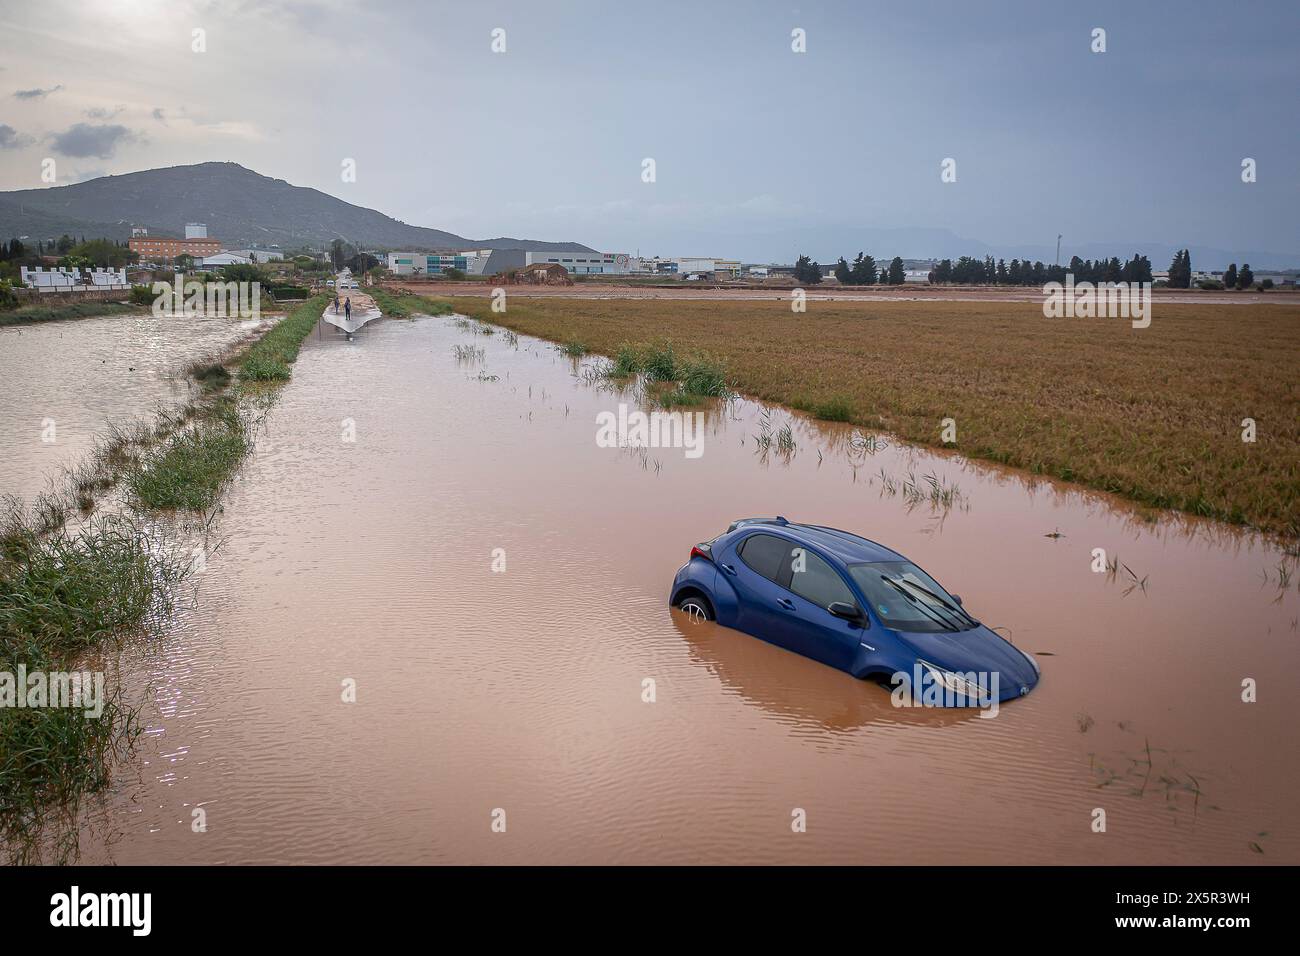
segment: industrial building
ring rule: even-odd
[[[134,227],[127,246],[144,261],[159,262],[169,262],[182,255],[189,255],[197,260],[218,254],[221,250],[220,240],[207,237],[206,225],[199,223],[186,223],[185,228],[186,238],[182,239],[149,236],[146,228]]]
[[[721,279],[732,279],[741,277],[743,267],[741,261],[709,257],[638,258],[632,260],[630,271],[635,274],[674,276],[685,278],[689,276],[697,276]]]
[[[284,261],[284,254],[278,248],[271,248],[265,249],[256,247],[244,249],[222,250],[231,254],[248,258],[251,262],[263,263],[275,261]]]
[[[624,275],[630,272],[630,258],[627,254],[568,252],[526,251],[524,265],[549,264],[560,264],[571,274],[605,274]]]
[[[393,275],[441,275],[451,267],[470,275],[491,275],[536,265],[560,265],[570,274],[628,274],[630,257],[625,254],[539,251],[518,249],[504,250],[487,249],[446,253],[392,252],[387,255],[387,267]]]
[[[393,275],[441,275],[448,269],[456,269],[467,274],[482,274],[493,250],[450,253],[448,254],[432,254],[412,252],[390,252],[387,256],[387,268]]]

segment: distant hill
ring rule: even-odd
[[[11,202],[3,198],[10,194],[0,193],[0,242],[16,237],[29,236],[33,247],[36,240],[57,237],[67,234],[79,240],[83,234],[87,238],[105,238],[124,239],[130,236],[131,226],[130,222],[117,222],[109,223],[85,220],[58,213],[48,213],[17,202]]]
[[[338,237],[363,248],[457,249],[482,248],[585,252],[597,251],[578,243],[508,238],[474,240],[440,230],[406,224],[372,209],[356,206],[312,188],[296,186],[255,172],[236,163],[211,162],[102,177],[66,186],[0,192],[0,237],[29,236],[34,240],[62,235],[128,239],[132,225],[147,226],[153,235],[182,235],[185,222],[206,222],[209,235],[221,240],[227,248],[276,245],[286,248],[308,245],[320,247]]]

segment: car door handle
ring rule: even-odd
[[[725,564],[718,565],[723,572],[729,575],[735,576],[737,574],[736,570],[733,566]]]
[[[781,598],[777,600],[779,605],[786,610],[791,611],[795,611],[795,604],[791,599]]]

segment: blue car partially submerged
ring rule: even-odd
[[[1035,660],[974,618],[956,597],[903,555],[863,537],[832,528],[791,522],[780,517],[741,519],[719,536],[692,548],[688,562],[675,574],[669,603],[699,620],[715,621],[864,678],[907,689],[915,706],[981,706],[1026,695],[1039,681],[1039,667]]]

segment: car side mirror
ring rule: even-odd
[[[860,609],[853,604],[846,602],[834,602],[827,606],[827,611],[836,617],[850,621],[861,621],[864,615]]]
[[[963,602],[962,603],[962,598],[958,595],[953,594],[951,596],[957,605],[961,606]]]

